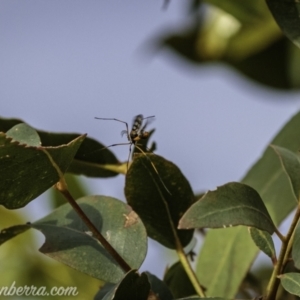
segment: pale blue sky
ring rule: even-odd
[[[129,2],[120,0],[104,1],[53,0],[49,1],[28,0],[24,1],[2,0],[0,14],[0,82],[1,116],[19,118],[42,130],[85,133],[107,145],[126,141],[119,135],[123,125],[117,122],[95,120],[94,116],[118,118],[130,122],[135,115],[140,114],[157,116],[151,127],[157,128],[153,139],[158,143],[157,153],[176,163],[187,177],[196,192],[214,188],[227,182],[240,180],[253,163],[257,160],[268,143],[285,122],[299,110],[299,93],[285,93],[266,89],[248,81],[226,67],[215,66],[196,68],[180,60],[166,50],[151,56],[145,53],[147,43],[164,28],[180,27],[182,20],[181,12],[184,6],[182,2],[172,1],[167,10],[162,10],[162,1],[143,1],[133,0]],[[91,194],[108,194],[124,200],[123,192],[124,178],[120,176],[113,180],[90,180]],[[156,251],[151,248],[144,268],[161,275],[164,269],[164,264],[152,265]],[[28,206],[35,213],[34,220],[45,214],[43,200],[36,200]],[[115,147],[113,150],[121,160],[127,160],[128,147]]]

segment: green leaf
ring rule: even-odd
[[[197,294],[188,277],[180,262],[177,262],[174,264],[169,268],[167,270],[164,276],[164,281],[169,288],[176,299],[181,297],[192,296],[190,295],[195,295]]]
[[[116,283],[123,277],[124,273],[120,266],[114,261],[110,255],[96,239],[89,234],[89,230],[69,204],[64,204],[44,218],[32,224],[32,227],[41,231],[46,236],[46,241],[40,249],[41,252],[77,270],[104,281]],[[142,263],[146,255],[147,249],[147,235],[144,227],[140,219],[130,207],[122,202],[112,197],[98,196],[89,196],[77,200],[77,202],[92,222],[112,246],[133,269],[138,269]]]
[[[208,192],[198,201],[190,207],[180,220],[178,229],[203,228],[215,228],[230,227],[240,225],[251,226],[269,232],[271,235],[274,231],[274,225],[268,212],[262,200],[259,195],[254,189],[247,185],[235,182],[232,182],[217,188],[217,190]]]
[[[286,36],[292,41],[300,48],[300,19],[299,15],[300,7],[300,3],[296,1],[276,0],[267,0],[267,5],[268,3],[269,8],[278,24],[281,28]]]
[[[104,149],[104,145],[91,138],[85,138],[77,152],[74,159],[68,169],[68,172],[80,175],[84,175],[92,177],[110,177],[118,175],[120,173],[126,173],[126,164],[121,165],[113,153],[108,149]],[[69,141],[77,138],[80,134],[72,133],[54,133],[37,130],[43,146],[58,146],[69,143]],[[0,131],[6,132],[13,126],[24,121],[17,119],[8,119],[0,118]]]
[[[159,296],[159,299],[168,300],[173,300],[174,298],[167,285],[161,280],[154,275],[148,272],[145,272],[146,276],[147,275],[151,288],[151,293],[153,293],[158,296]]]
[[[282,164],[283,167],[291,183],[294,194],[297,201],[299,201],[300,199],[300,163],[299,159],[297,155],[291,151],[282,147],[272,145],[272,147],[278,155]]]
[[[130,270],[122,279],[117,285],[108,287],[111,289],[104,295],[101,291],[96,295],[95,300],[117,300],[132,299],[145,300],[149,299],[148,297],[150,290],[150,285],[146,273],[138,274],[136,270]]]
[[[300,269],[300,225],[299,222],[296,228],[294,238],[294,242],[292,248],[292,257],[294,261],[295,267],[299,269]]]
[[[207,296],[218,295],[223,295],[224,297],[233,298],[236,294],[243,278],[244,278],[258,251],[245,227],[237,227],[224,230],[211,230],[207,233],[205,241],[198,258],[197,267],[196,271],[200,281],[207,289]],[[252,186],[260,195],[264,200],[266,206],[275,224],[278,225],[294,208],[296,204],[294,196],[291,190],[289,181],[277,157],[273,150],[268,147],[263,155],[243,179],[243,183]],[[288,149],[296,152],[299,148],[300,124],[300,112],[288,122],[271,143]],[[235,272],[232,271],[234,267]]]
[[[28,146],[37,147],[41,146],[41,142],[40,138],[38,134],[33,128],[28,125],[24,123],[20,123],[20,124],[13,126],[8,132],[7,130],[6,136],[12,138],[12,141],[16,141],[20,143],[20,144],[24,144]]]
[[[154,239],[168,248],[176,248],[176,236],[178,236],[184,247],[192,240],[193,230],[181,231],[177,230],[178,221],[182,215],[194,201],[194,196],[189,183],[181,172],[177,166],[161,157],[153,154],[141,155],[135,157],[126,175],[125,194],[128,203],[138,214],[143,221],[147,230],[148,236]]]
[[[31,225],[29,224],[25,224],[23,225],[18,225],[12,226],[8,228],[2,229],[0,232],[0,245],[1,245],[12,238],[26,231],[31,228]]]
[[[300,296],[300,274],[298,273],[287,273],[280,276],[281,283],[284,289],[290,293],[294,295]]]
[[[251,237],[258,248],[271,258],[274,264],[276,261],[276,255],[273,241],[271,236],[268,232],[256,229],[257,228],[250,227],[249,230]]]
[[[145,272],[139,275],[136,270],[131,270],[123,278],[119,284],[113,285],[109,283],[104,285],[95,297],[95,300],[112,300],[135,299],[144,299],[148,300],[153,299],[170,300],[174,299],[167,286],[160,280],[155,276],[148,272]]]
[[[44,192],[59,180],[62,173],[66,172],[73,158],[79,147],[85,138],[85,136],[80,136],[67,144],[56,147],[34,147],[14,141],[4,133],[0,133],[0,169],[4,171],[0,173],[0,204],[4,205],[6,208],[13,209],[22,207]]]

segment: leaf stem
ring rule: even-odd
[[[176,233],[176,251],[178,255],[180,261],[183,267],[191,282],[197,293],[200,297],[205,297],[205,294],[201,285],[194,271],[191,266],[186,254],[185,253],[181,243]]]
[[[155,179],[151,171],[149,173],[152,179],[154,184],[155,184],[163,202],[164,203],[167,214],[168,219],[170,222],[170,227],[173,233],[173,236],[175,241],[176,251],[178,255],[180,261],[195,290],[200,297],[205,297],[205,294],[201,285],[185,253],[181,242],[179,237],[177,233],[176,226],[174,222],[170,211],[168,202],[165,198],[163,193],[159,185]],[[171,197],[172,195],[165,185],[166,184],[163,184],[164,188],[164,191],[168,192],[168,197]],[[145,168],[149,170],[146,164],[144,164]],[[156,175],[158,175],[157,169],[156,171]],[[160,178],[160,183],[162,183],[161,180]]]
[[[56,185],[57,190],[61,192],[63,196],[67,199],[70,204],[77,213],[82,220],[91,231],[93,234],[102,245],[105,249],[114,259],[120,266],[123,270],[126,273],[131,270],[131,268],[126,262],[116,251],[107,241],[94,225],[89,219],[74,199],[68,190],[67,185],[64,179],[65,178],[61,178],[59,182]]]
[[[275,234],[278,236],[282,243],[284,243],[286,239],[287,238],[283,235],[281,233],[275,225]]]
[[[286,263],[287,263],[289,254],[291,250],[293,242],[294,233],[300,217],[300,206],[298,205],[297,209],[287,235],[283,239],[281,248],[277,263],[274,268],[267,289],[267,295],[266,300],[272,300],[276,298],[276,295],[280,281],[278,277],[282,272]]]

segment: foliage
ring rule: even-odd
[[[136,293],[136,299],[148,299],[150,294],[155,299],[171,299],[196,295],[200,297],[225,297],[217,299],[232,299],[240,294],[249,299],[249,288],[242,279],[251,275],[249,269],[259,249],[269,256],[273,264],[273,271],[267,287],[263,289],[256,283],[250,288],[256,296],[265,295],[267,299],[274,299],[280,285],[289,293],[299,295],[297,270],[286,273],[284,269],[291,257],[299,269],[299,229],[297,225],[300,214],[300,209],[297,208],[288,233],[284,237],[277,229],[278,224],[298,205],[300,188],[299,159],[295,153],[299,144],[300,113],[291,119],[272,142],[273,146],[267,149],[262,157],[247,174],[242,182],[231,182],[206,193],[196,200],[187,180],[175,164],[152,153],[135,153],[127,172],[127,162],[121,164],[106,148],[100,164],[97,151],[103,145],[82,135],[58,134],[37,131],[21,121],[0,119],[1,134],[0,163],[1,171],[1,204],[9,209],[21,208],[44,192],[56,181],[55,188],[70,202],[58,207],[46,217],[32,223],[15,224],[2,230],[0,234],[0,243],[4,245],[13,238],[33,229],[40,231],[46,239],[39,252],[106,283],[94,299],[125,299],[124,295]],[[125,195],[130,206],[114,198],[102,196],[84,196],[75,201],[64,179],[65,172],[105,177],[124,173],[125,168]],[[179,261],[168,269],[163,281],[147,272],[137,272],[147,253],[147,235],[163,245],[177,251]],[[193,238],[198,228],[219,228],[208,231],[204,244],[197,258],[196,271],[192,269],[188,254],[183,249]],[[275,232],[281,240],[282,244],[279,254],[275,253],[272,236]]]
[[[282,33],[269,10],[268,6],[286,35],[299,46],[299,18],[297,1],[271,0],[264,1],[258,0],[245,0],[241,1],[231,0],[193,0],[184,2],[187,7],[182,17],[182,23],[176,28],[163,30],[164,34],[156,37],[155,44],[157,48],[167,49],[175,53],[177,57],[200,68],[207,64],[219,62],[232,68],[248,78],[264,86],[279,89],[300,89],[300,50],[288,40]]]
[[[158,299],[162,300],[181,299],[210,299],[221,300],[238,298],[251,299],[295,299],[300,296],[300,204],[300,161],[297,153],[300,143],[300,112],[284,126],[258,161],[248,172],[241,182],[229,182],[196,198],[189,183],[176,164],[147,150],[147,139],[142,146],[134,149],[133,161],[121,163],[107,147],[85,135],[65,133],[49,133],[35,129],[18,119],[0,119],[0,203],[4,227],[0,233],[0,246],[9,249],[6,253],[15,251],[15,239],[21,241],[31,249],[36,246],[28,233],[32,228],[43,234],[46,240],[39,250],[43,254],[84,274],[85,278],[73,276],[71,281],[97,282],[101,288],[93,293],[94,299]],[[160,39],[160,45],[166,46],[193,62],[199,64],[209,61],[223,61],[260,83],[279,88],[296,88],[300,87],[299,64],[289,64],[284,60],[277,60],[278,54],[284,56],[292,46],[283,38],[265,4],[259,0],[233,1],[193,0],[189,10],[189,17],[193,19],[192,26],[183,33],[175,33]],[[126,204],[115,198],[100,195],[86,196],[84,190],[67,182],[78,184],[77,180],[66,173],[91,177],[105,178],[124,174]],[[163,280],[147,272],[138,272],[146,256],[148,236],[168,248],[176,250],[178,261],[167,269]],[[20,219],[10,211],[24,206],[52,187],[69,203],[59,205],[47,216],[32,223]],[[299,47],[299,6],[297,2],[276,0],[267,0],[268,7],[287,36]],[[250,269],[260,249],[271,259],[272,269],[266,284],[256,278],[257,274]],[[192,242],[199,229],[205,229],[205,241],[199,253],[185,252],[183,248]],[[294,210],[288,231],[285,236],[279,231],[278,226]],[[291,62],[300,62],[299,50],[289,51]],[[53,277],[59,276],[63,268],[48,265]],[[276,253],[273,240],[274,233],[281,241],[280,251]],[[135,131],[130,138],[134,141],[139,141],[139,136]],[[195,269],[191,263],[192,257],[196,254],[197,258]],[[39,263],[39,255],[34,253],[34,260]],[[274,72],[270,72],[267,66],[272,66]],[[12,258],[7,254],[7,262]],[[155,144],[150,149],[155,150]]]

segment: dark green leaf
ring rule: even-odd
[[[41,146],[41,142],[40,138],[38,134],[33,128],[28,125],[24,123],[20,123],[20,124],[14,126],[9,130],[7,131],[6,136],[12,138],[12,142],[16,141],[20,143],[20,144],[24,144],[28,146],[37,147]]]
[[[169,300],[173,300],[174,298],[168,287],[164,282],[159,279],[154,275],[148,272],[144,272],[143,274],[146,274],[151,287],[151,293],[153,293],[159,298],[157,299]]]
[[[278,24],[281,28],[286,36],[292,41],[300,48],[300,16],[299,18],[300,3],[295,0],[294,1],[278,0],[267,0],[267,5],[268,3],[269,8]]]
[[[229,298],[235,297],[243,277],[244,278],[258,251],[256,246],[249,235],[246,228],[242,227],[236,227],[229,230],[212,230],[208,231],[206,238],[197,263],[197,274],[201,283],[207,288],[207,296],[219,294]],[[289,182],[276,155],[273,150],[268,146],[262,157],[251,169],[242,181],[246,184],[251,186],[257,190],[263,199],[274,223],[277,225],[293,210],[296,204],[294,196],[291,190]],[[290,120],[278,134],[271,143],[287,148],[292,151],[298,151],[300,144],[300,112]],[[232,271],[234,267],[235,272]]]
[[[298,273],[286,273],[280,276],[281,283],[284,289],[290,293],[294,295],[300,296],[300,274]]]
[[[175,298],[185,297],[197,294],[180,262],[177,262],[169,268],[168,268],[163,280],[170,289]]]
[[[65,204],[54,211],[46,217],[32,224],[32,227],[41,231],[47,239],[39,251],[75,269],[101,280],[116,283],[123,277],[124,273],[121,268],[97,240],[89,234],[89,230],[69,204]],[[77,200],[77,202],[89,218],[106,239],[112,246],[133,269],[138,269],[142,263],[146,255],[147,247],[147,235],[144,227],[140,219],[130,207],[124,203],[114,198],[101,196],[89,196]]]
[[[0,245],[1,245],[12,238],[26,231],[31,228],[31,225],[29,224],[26,224],[22,225],[17,225],[7,228],[1,230],[0,233]]]
[[[217,190],[208,192],[198,201],[190,207],[180,220],[179,225],[179,229],[202,228],[215,228],[230,227],[240,225],[250,226],[267,231],[271,234],[274,232],[274,225],[268,212],[262,200],[259,195],[254,189],[247,185],[235,182],[232,182],[217,188]]]
[[[291,151],[285,148],[273,145],[272,146],[272,147],[278,155],[282,164],[283,167],[291,183],[294,194],[297,201],[299,201],[300,199],[300,164],[299,159],[297,155]]]
[[[104,149],[104,145],[91,138],[86,138],[81,145],[77,152],[73,161],[68,169],[68,172],[76,174],[80,174],[92,177],[110,177],[118,175],[120,173],[126,173],[126,163],[122,165],[120,163],[112,152],[108,149]],[[71,133],[53,133],[37,130],[43,146],[59,146],[63,144],[68,144],[72,140],[78,137],[81,134]],[[23,122],[22,120],[14,119],[8,119],[0,118],[0,131],[6,132],[13,126]]]
[[[296,228],[294,239],[294,241],[292,249],[292,257],[294,261],[295,267],[299,269],[300,269],[300,224],[298,224]]]
[[[260,230],[250,227],[249,230],[251,237],[258,248],[271,258],[274,264],[276,261],[276,255],[273,241],[271,236],[268,232]]]
[[[211,295],[217,292],[228,297],[234,297],[240,284],[241,280],[245,275],[258,250],[244,228],[233,228],[230,233],[219,230],[208,231],[204,246],[200,254],[197,266],[197,273],[202,283],[208,287],[207,295]],[[250,185],[259,191],[265,201],[267,208],[276,224],[286,217],[295,205],[294,197],[290,189],[290,185],[274,152],[268,147],[263,156],[253,167],[248,173],[243,182]],[[272,142],[288,148],[294,152],[298,149],[300,142],[300,132],[294,129],[300,128],[300,114],[297,114],[282,130]],[[224,250],[224,254],[214,255],[215,249],[227,249],[229,244],[237,250],[232,252],[240,255],[232,255],[231,250]],[[223,278],[228,278],[228,282],[224,282]],[[235,272],[231,273],[234,266]],[[231,261],[228,265],[224,263]]]
[[[138,274],[136,270],[131,270],[125,275],[119,283],[113,286],[106,286],[105,290],[106,294],[101,291],[96,295],[95,300],[123,300],[127,299],[136,300],[145,300],[149,299],[148,297],[150,290],[150,285],[146,273]]]
[[[136,211],[143,221],[147,230],[149,236],[165,246],[171,248],[176,248],[175,235],[177,235],[184,247],[188,244],[192,238],[193,234],[193,230],[185,231],[180,231],[176,229],[181,216],[194,201],[194,196],[190,185],[177,166],[161,157],[153,154],[142,155],[137,154],[126,176],[125,191],[126,198],[130,206]]]
[[[0,133],[0,168],[2,171],[0,174],[0,203],[9,209],[13,209],[22,207],[48,189],[54,184],[59,181],[61,175],[66,171],[79,147],[85,138],[85,136],[80,136],[67,144],[56,147],[37,147],[27,146],[18,142],[13,142],[11,138],[7,137],[4,133]]]

